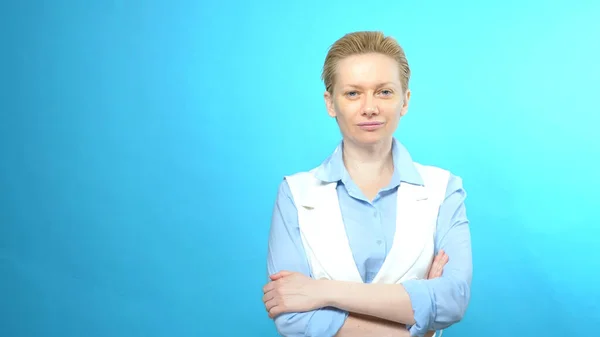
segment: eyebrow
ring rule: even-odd
[[[379,84],[375,87],[380,88],[386,86],[390,86],[390,85],[394,86],[396,85],[392,82],[384,82]],[[359,88],[359,89],[363,88],[359,85],[349,84],[350,85],[346,85],[346,87]]]

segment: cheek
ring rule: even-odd
[[[338,119],[348,120],[353,118],[359,111],[361,105],[357,102],[344,102],[342,103],[338,103],[335,108],[336,110],[336,114],[338,117]]]
[[[401,117],[401,114],[403,110],[403,106],[401,103],[397,102],[391,102],[389,103],[384,105],[385,112],[388,117],[391,118],[397,119]]]

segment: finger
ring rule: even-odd
[[[292,272],[286,271],[280,271],[280,272],[270,275],[270,279],[274,281],[275,280],[280,279],[280,278],[288,276],[292,274]]]
[[[281,304],[277,304],[277,303],[269,309],[269,317],[273,319],[275,318],[284,312],[284,306]]]
[[[277,301],[276,298],[272,298],[265,302],[264,301],[265,308],[267,312],[270,312],[271,309],[277,305]]]
[[[264,292],[263,299],[270,299],[276,297],[277,297],[280,292],[276,289],[274,289],[269,291],[265,293]],[[263,301],[264,303],[264,300]]]
[[[429,272],[428,279],[432,279],[434,278],[441,277],[444,265],[447,263],[447,255],[442,251],[436,255]]]
[[[289,276],[293,274],[293,272],[287,271],[280,271],[278,274],[282,277],[284,277]]]
[[[263,288],[263,293],[266,293],[274,289],[275,287],[275,286],[274,282],[268,282]]]
[[[447,264],[449,260],[449,256],[446,254],[444,254],[440,261],[439,266],[442,270],[446,264]]]
[[[434,278],[438,278],[442,276],[443,268],[443,261],[441,261],[436,265],[435,269]]]
[[[429,279],[433,279],[441,276],[440,273],[440,271],[439,262],[437,262],[431,267],[430,272],[428,278]]]
[[[434,260],[433,260],[428,273],[428,279],[434,278],[436,272],[437,266],[440,262],[442,258],[442,255],[439,254],[435,256]]]
[[[274,297],[275,299],[275,292],[271,291],[266,293],[265,293],[262,298],[263,303],[267,304],[266,303],[266,302],[272,300]]]
[[[434,258],[433,263],[434,263],[441,260],[443,258],[444,254],[445,254],[443,250],[441,251],[439,251]]]
[[[443,274],[443,270],[449,259],[448,255],[444,254],[440,260],[437,263],[435,267],[434,278],[441,277]]]
[[[444,250],[440,250],[436,256],[435,261],[440,262],[446,257],[447,257],[447,255],[445,251]]]
[[[441,273],[443,270],[443,268],[448,261],[448,255],[446,255],[445,252],[443,256],[442,256],[437,264],[436,268],[438,269],[438,273],[442,274]]]

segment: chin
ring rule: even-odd
[[[370,145],[374,145],[390,140],[391,138],[389,135],[378,132],[361,132],[358,134],[354,135],[353,139],[356,143],[368,146]]]

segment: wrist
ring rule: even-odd
[[[344,297],[345,299],[345,294],[352,294],[352,291],[347,288],[352,285],[350,283],[324,279],[318,281],[322,282],[320,286],[323,296],[322,294],[323,305],[327,307],[332,307],[341,308]]]
[[[319,297],[322,307],[330,307],[335,306],[337,294],[335,293],[337,292],[336,288],[335,281],[330,280],[326,279],[321,279],[316,281],[320,296]]]

